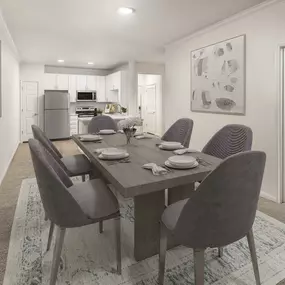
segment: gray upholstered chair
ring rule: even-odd
[[[184,118],[177,120],[166,132],[161,139],[164,141],[171,141],[180,142],[183,146],[188,147],[189,147],[190,140],[192,133],[194,123],[192,119],[187,118]]]
[[[74,185],[66,173],[54,158],[42,145],[38,140],[29,140],[29,144],[37,181],[44,208],[52,223],[50,228],[48,244],[48,249],[50,247],[53,233],[54,225],[57,225],[57,231],[51,273],[50,285],[56,284],[56,280],[65,233],[67,228],[71,228],[80,227],[104,221],[104,220],[115,219],[116,235],[117,272],[121,274],[120,214],[118,201],[114,195],[102,180],[98,179],[80,183]]]
[[[224,159],[231,155],[241,152],[251,150],[253,135],[252,131],[248,126],[233,124],[229,124],[231,125],[227,125],[217,132],[210,140],[203,149],[202,152],[219,158]]]
[[[110,117],[109,116],[101,115],[102,116],[97,116],[93,118],[92,119],[88,125],[88,133],[97,133],[101,130],[106,129],[111,129],[115,131],[119,130],[118,129],[116,122]]]
[[[204,253],[206,248],[222,247],[235,242],[247,236],[253,264],[256,281],[256,284],[260,285],[260,279],[253,235],[252,228],[255,218],[265,165],[266,157],[265,152],[251,151],[237,154],[226,159],[213,171],[204,180],[193,194],[191,198],[174,203],[165,210],[162,216],[161,223],[160,251],[159,264],[159,284],[162,285],[164,281],[165,261],[168,235],[172,235],[177,243],[192,248],[194,252],[195,276],[195,284],[204,285]]]
[[[85,175],[89,174],[92,175],[92,167],[90,162],[87,157],[83,154],[79,154],[71,156],[65,156],[63,157],[62,155],[54,145],[46,136],[44,132],[37,126],[33,125],[32,128],[34,138],[41,142],[44,147],[48,150],[57,161],[64,169],[70,177],[78,176],[82,176],[82,180],[85,181]]]

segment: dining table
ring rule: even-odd
[[[195,190],[195,182],[202,180],[221,163],[221,159],[199,152],[194,152],[186,154],[196,158],[199,163],[197,167],[190,169],[168,169],[167,173],[162,175],[154,175],[151,170],[143,168],[143,164],[154,163],[163,167],[165,162],[170,156],[174,156],[173,151],[162,150],[158,147],[162,140],[155,136],[142,139],[131,138],[131,144],[126,144],[126,136],[121,133],[109,135],[102,135],[102,142],[88,142],[80,140],[80,135],[74,135],[72,138],[79,147],[89,159],[93,165],[95,171],[105,182],[109,184],[125,198],[133,198],[134,202],[134,257],[138,262],[159,253],[160,225],[160,220],[166,206],[166,200],[168,205],[191,197]],[[121,161],[110,161],[100,159],[96,150],[100,148],[109,148],[112,147],[118,148],[126,150],[129,154],[129,159]],[[169,238],[169,248],[176,246],[175,241]],[[166,188],[168,194],[166,199]]]

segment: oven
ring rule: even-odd
[[[90,101],[96,102],[97,100],[97,95],[96,91],[77,91],[77,101],[82,102],[92,102]]]

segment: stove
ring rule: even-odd
[[[87,107],[83,106],[85,107],[76,107],[75,113],[78,114],[78,117],[92,117],[94,116],[94,112],[95,108],[94,106],[85,106]]]

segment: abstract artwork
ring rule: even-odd
[[[195,50],[191,52],[191,110],[195,112],[223,113],[228,114],[245,114],[245,35],[237,37],[202,48]]]

